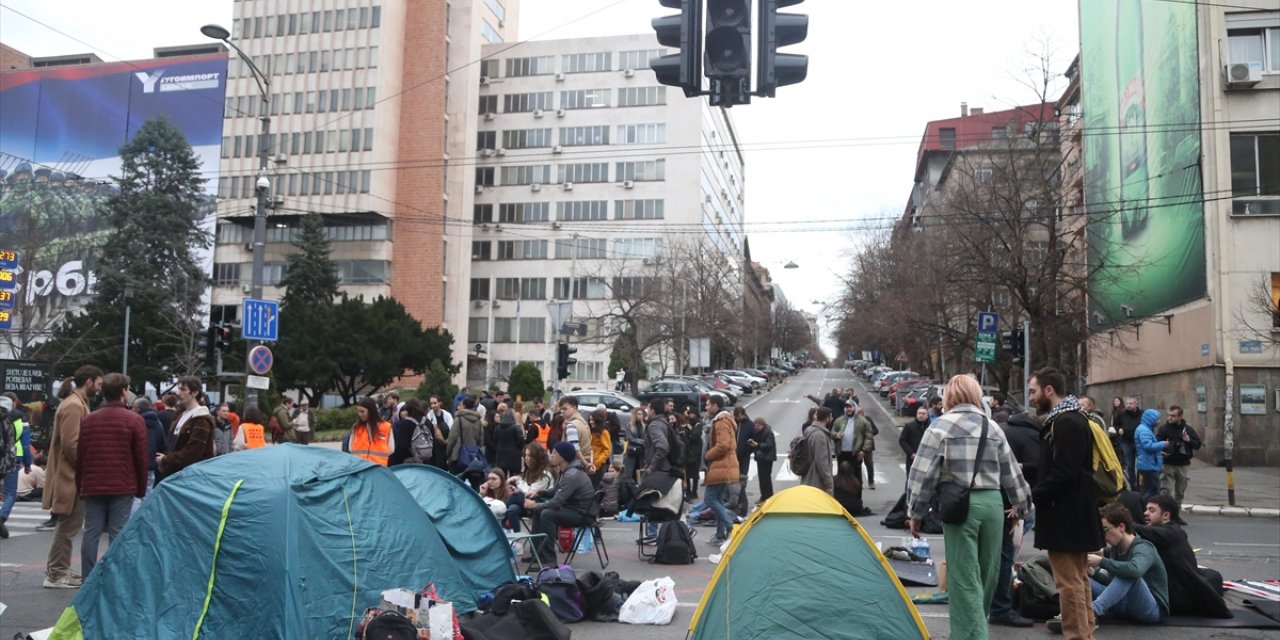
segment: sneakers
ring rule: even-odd
[[[713,546],[717,546],[723,544],[727,539],[727,537],[721,536],[714,536],[707,542]]]
[[[49,589],[79,589],[82,585],[82,581],[74,576],[65,576],[57,580],[52,580],[46,577],[43,583],[43,587]]]
[[[0,539],[6,539],[10,537],[10,533],[5,525],[4,520],[0,520]]]
[[[1062,634],[1062,618],[1060,614],[1046,622],[1046,627],[1051,633],[1058,634]]]
[[[637,544],[646,546],[656,544],[657,540],[656,536],[646,535],[637,540]]]
[[[35,527],[35,530],[40,532],[51,531],[55,530],[57,525],[57,516],[51,516],[49,520]]]
[[[1015,612],[1011,612],[1006,615],[989,618],[989,624],[993,625],[1024,628],[1033,626],[1034,622],[1030,619],[1024,617]]]

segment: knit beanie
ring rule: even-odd
[[[577,448],[572,442],[562,441],[554,445],[553,449],[566,463],[573,462],[576,458],[578,453]]]

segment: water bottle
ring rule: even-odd
[[[927,538],[922,537],[922,538],[915,539],[911,550],[914,554],[924,560],[928,560],[930,557],[930,545]]]

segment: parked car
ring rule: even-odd
[[[584,413],[591,411],[599,404],[604,404],[607,410],[618,418],[620,424],[626,425],[630,422],[632,411],[642,404],[639,399],[617,391],[602,389],[588,389],[565,392],[565,397],[574,397],[578,400],[580,409]]]
[[[899,391],[899,401],[897,405],[897,413],[902,416],[913,417],[917,407],[926,402],[929,396],[933,386],[933,382],[921,383]]]
[[[731,406],[736,404],[739,395],[727,390],[721,390],[717,389],[711,384],[696,376],[674,375],[660,377],[660,380],[676,380],[685,382],[699,387],[705,393],[709,396],[716,395],[723,401],[724,406]]]
[[[638,394],[637,398],[643,402],[647,403],[655,399],[666,398],[672,399],[678,412],[687,406],[702,408],[708,395],[706,391],[700,386],[690,381],[671,379],[660,379]]]
[[[903,378],[895,382],[888,388],[888,392],[886,396],[889,400],[891,407],[896,407],[897,403],[902,391],[917,384],[931,381],[926,377],[919,376]]]
[[[738,370],[720,370],[715,373],[718,373],[728,375],[732,377],[744,379],[748,382],[755,388],[762,386],[766,383],[766,379],[749,374],[742,370]]]
[[[754,388],[749,381],[739,378],[734,377],[721,373],[708,374],[717,380],[733,389],[739,395],[747,395],[753,393]]]
[[[743,368],[742,371],[749,374],[763,379],[767,382],[770,381],[772,376],[767,372],[761,369],[753,368]]]

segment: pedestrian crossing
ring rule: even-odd
[[[42,508],[40,502],[19,502],[15,503],[12,511],[5,523],[10,533],[10,537],[14,538],[39,533],[34,529],[42,523],[48,520],[50,516],[49,511]]]

